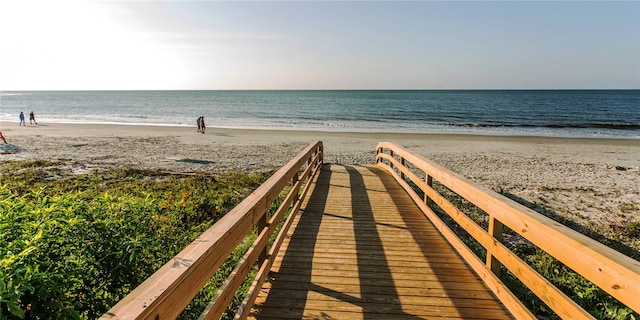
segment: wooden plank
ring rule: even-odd
[[[337,264],[341,266],[352,266],[356,269],[359,262],[363,265],[372,264],[377,264],[379,260],[375,259],[369,259],[371,260],[364,259],[357,262],[352,259],[347,259],[343,257],[325,256],[324,257],[316,255],[313,259],[313,268],[321,268],[324,266],[333,267]],[[441,268],[457,270],[468,270],[468,265],[461,262],[456,258],[455,258],[442,261],[430,262],[429,264],[431,268]],[[403,257],[399,257],[405,259],[395,260],[388,259],[387,262],[392,266],[398,266],[410,268],[418,268],[425,271],[429,269],[424,269],[425,262],[414,259],[407,259]],[[295,261],[292,261],[288,266],[299,267],[303,267],[303,264],[299,264]],[[275,268],[279,268],[282,264],[281,259],[272,266]]]
[[[362,290],[375,290],[377,294],[392,295],[397,293],[402,296],[413,297],[418,297],[423,300],[426,297],[441,297],[460,298],[484,300],[494,298],[486,295],[486,287],[479,285],[476,286],[465,283],[446,283],[446,288],[440,281],[426,282],[421,283],[419,287],[396,286],[392,287],[380,286],[367,286],[342,283],[335,283],[324,286],[318,283],[307,283],[280,281],[278,285],[278,290],[270,291],[272,285],[268,281],[262,288],[272,296],[286,296],[289,291],[315,291],[320,292],[331,291],[335,291],[350,295],[355,295],[359,294],[362,286]]]
[[[342,243],[338,243],[333,247],[320,247],[320,245],[327,243],[320,243],[313,247],[309,248],[301,248],[297,246],[291,247],[291,252],[299,252],[303,253],[308,251],[315,252],[323,252],[339,254],[353,254],[358,253],[358,249],[360,249],[360,255],[377,255],[379,254],[374,250],[379,248],[374,244],[365,244],[361,245],[357,248],[353,247],[353,245]],[[408,252],[396,250],[386,252],[391,256],[398,255],[421,257],[424,257],[425,252]],[[444,247],[442,243],[429,249],[429,251],[425,254],[445,253],[445,254],[453,252],[450,247]],[[363,253],[362,249],[372,249],[368,253]],[[365,240],[374,239],[366,236]]]
[[[313,279],[313,284],[328,286],[341,285],[348,285],[358,287],[389,287],[395,290],[395,288],[419,289],[426,288],[440,288],[453,291],[460,290],[477,290],[482,291],[488,297],[493,295],[487,295],[487,288],[481,281],[468,281],[464,282],[458,281],[452,281],[448,282],[437,279],[430,281],[417,282],[413,280],[394,280],[393,283],[389,282],[381,282],[376,279],[372,279],[353,277],[317,277]],[[279,283],[283,283],[287,282],[296,283],[303,285],[312,282],[307,275],[275,274],[272,273],[270,279]]]
[[[462,282],[466,281],[471,282],[478,279],[475,275],[469,274],[465,274],[459,275],[454,272],[444,272],[432,269],[429,273],[414,274],[401,272],[391,274],[393,278],[385,279],[380,279],[380,268],[373,270],[367,270],[364,268],[358,268],[355,273],[342,270],[325,270],[312,269],[310,273],[306,270],[281,269],[280,274],[297,275],[308,275],[312,277],[353,277],[357,276],[360,280],[369,279],[377,279],[381,284],[388,280],[390,284],[400,280],[413,281],[431,281],[454,282]],[[383,270],[386,271],[393,272],[393,270]]]
[[[453,319],[502,319],[510,316],[503,310],[484,310],[473,307],[469,308],[453,307],[433,307],[416,310],[415,308],[398,310],[390,307],[375,305],[371,306],[367,305],[363,307],[350,305],[341,303],[329,303],[308,308],[299,312],[301,305],[289,303],[285,299],[280,306],[272,306],[263,308],[259,314],[252,314],[248,319],[266,319],[270,318],[281,319],[369,319],[373,318],[378,319],[420,319],[424,318]]]
[[[352,306],[357,306],[371,309],[376,308],[389,312],[400,310],[404,312],[411,310],[413,315],[433,315],[433,309],[437,309],[441,308],[445,309],[454,308],[458,309],[473,308],[477,312],[487,312],[494,313],[497,309],[500,313],[504,313],[503,309],[497,306],[493,300],[440,297],[429,297],[429,300],[422,297],[411,296],[381,295],[376,292],[372,292],[368,294],[366,301],[362,299],[360,294],[353,295],[327,290],[322,292],[314,291],[290,290],[277,294],[275,289],[270,295],[270,299],[275,299],[280,302],[274,305],[281,307],[288,306],[292,308],[321,309],[320,306],[325,306],[330,305],[338,309],[343,308],[348,309]],[[426,306],[430,308],[423,308]],[[383,311],[378,312],[387,313]]]
[[[279,253],[250,313],[249,318],[304,318],[322,315],[348,319],[371,318],[435,317],[501,319],[511,317],[495,297],[422,214],[403,189],[390,177],[375,167],[324,165],[312,193],[306,198]]]
[[[391,319],[396,320],[416,320],[417,317],[413,315],[402,315],[396,314],[392,315],[373,313],[357,313],[334,310],[327,312],[320,310],[308,310],[301,314],[282,308],[281,309],[275,308],[273,309],[266,310],[258,319],[271,320],[300,319],[338,319],[361,320],[387,320]],[[419,317],[419,319],[436,319],[440,320],[445,319],[450,319],[481,320],[484,318],[473,317],[472,315],[463,317],[460,316],[454,317],[450,315],[445,318],[439,316]],[[247,319],[257,319],[257,318],[253,316]],[[490,317],[489,319],[494,319]]]

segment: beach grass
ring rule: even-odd
[[[7,319],[40,318],[93,319],[101,315],[243,199],[263,181],[267,175],[263,173],[246,174],[233,171],[217,175],[181,175],[122,167],[107,169],[96,169],[79,174],[66,171],[66,164],[53,161],[3,163],[0,167],[0,249],[7,254],[0,261],[0,318]],[[214,275],[208,292],[202,294],[203,298],[210,297],[225,274]],[[235,264],[232,260],[242,255],[241,246],[221,270],[222,274]]]

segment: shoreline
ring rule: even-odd
[[[426,130],[413,132],[411,128],[381,129],[376,129],[337,127],[318,127],[240,126],[227,126],[214,125],[206,127],[216,130],[243,131],[295,132],[308,132],[332,134],[346,134],[405,135],[430,135],[439,136],[444,135],[461,136],[505,137],[567,139],[595,139],[618,140],[640,140],[640,131],[637,135],[613,134],[571,134],[567,132],[562,133],[562,127],[556,134],[542,131],[532,131],[531,133],[503,131],[476,131],[459,129],[461,130],[449,130],[449,126],[436,127]],[[62,127],[67,126],[80,129],[88,127],[102,127],[133,128],[148,128],[152,130],[156,128],[171,128],[177,130],[182,130],[195,127],[195,124],[155,123],[131,123],[109,122],[46,122],[39,125],[31,125],[31,127]],[[0,132],[5,128],[10,131],[15,126],[17,122],[12,121],[0,120]],[[619,132],[632,132],[620,129]]]
[[[421,132],[347,129],[279,127],[240,127],[208,126],[207,131],[238,132],[259,132],[286,133],[297,132],[333,135],[361,135],[412,136],[457,137],[461,136],[470,137],[495,138],[540,139],[595,140],[627,140],[636,141],[640,139],[630,136],[575,136],[553,135],[536,135],[501,133],[492,134],[483,132]],[[119,129],[119,132],[137,134],[141,131],[147,131],[151,134],[158,131],[174,130],[182,133],[182,131],[188,132],[195,130],[195,125],[160,124],[144,123],[76,123],[56,122],[42,123],[37,125],[17,126],[16,122],[0,121],[0,131],[12,131],[18,136],[29,135],[29,132],[13,130],[32,129],[37,129],[42,133],[56,133],[66,136],[73,136],[83,134],[87,131],[114,129]]]
[[[19,152],[5,153],[7,146],[0,141],[0,157],[3,161],[48,160],[64,163],[68,171],[79,173],[89,172],[94,168],[125,165],[139,168],[178,172],[195,172],[214,173],[231,170],[267,172],[277,170],[310,143],[319,140],[324,141],[325,163],[358,164],[373,164],[375,160],[375,147],[379,141],[390,141],[461,175],[475,183],[503,194],[521,199],[532,205],[543,207],[548,215],[555,219],[559,217],[605,234],[640,221],[640,139],[587,138],[520,136],[498,136],[455,134],[330,132],[290,130],[233,129],[209,127],[205,134],[197,133],[195,126],[191,127],[67,124],[46,124],[18,127],[16,123],[2,122],[0,128],[9,144]],[[640,239],[636,238],[634,244],[629,245],[640,251]]]
[[[324,141],[326,153],[349,154],[370,153],[373,157],[375,146],[378,142],[385,141],[393,142],[427,158],[431,155],[447,152],[468,153],[511,151],[537,153],[550,151],[561,152],[563,147],[578,148],[570,153],[573,159],[627,167],[636,167],[640,165],[640,139],[601,137],[564,137],[451,133],[397,133],[371,132],[264,129],[249,129],[208,127],[205,134],[197,133],[195,126],[162,126],[148,125],[142,126],[115,124],[66,124],[50,123],[20,127],[14,123],[0,122],[0,128],[9,143],[27,151],[33,145],[39,154],[43,152],[36,145],[44,142],[61,148],[66,145],[65,141],[87,139],[91,140],[102,139],[126,138],[135,140],[150,139],[155,143],[176,143],[187,146],[248,145],[270,145],[275,143],[286,144],[295,143],[301,145],[300,150],[309,143],[319,140]],[[372,163],[373,159],[359,158],[364,163]],[[104,140],[105,147],[109,146],[109,141]],[[350,160],[348,163],[358,164]]]

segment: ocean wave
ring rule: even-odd
[[[561,124],[557,123],[539,124],[521,124],[491,123],[448,123],[447,126],[455,127],[478,128],[538,128],[561,129],[599,129],[622,130],[640,130],[640,124],[631,124],[609,123],[573,123]]]

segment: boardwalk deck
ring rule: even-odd
[[[325,165],[315,181],[313,188],[305,201],[261,291],[251,312],[250,319],[400,319],[447,318],[452,319],[510,319],[509,314],[419,210],[406,193],[391,176],[374,166]]]

